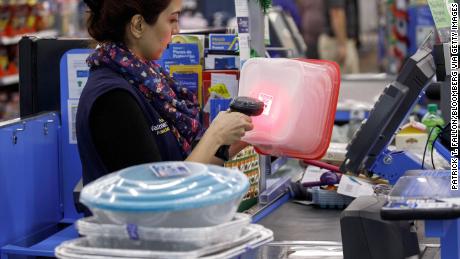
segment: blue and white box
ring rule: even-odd
[[[239,43],[238,36],[234,34],[210,34],[209,37],[210,50],[232,50],[236,51],[239,50]]]

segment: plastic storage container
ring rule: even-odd
[[[252,224],[243,229],[242,234],[235,240],[207,246],[206,248],[192,248],[182,251],[178,251],[163,249],[161,251],[133,249],[121,249],[111,246],[93,246],[89,243],[87,238],[82,238],[65,242],[55,249],[55,254],[57,258],[64,259],[76,259],[84,258],[88,259],[115,258],[163,258],[167,259],[192,258],[206,258],[210,259],[225,258],[233,258],[238,256],[238,258],[247,258],[243,255],[250,253],[250,258],[255,258],[258,247],[273,240],[273,232],[259,225]]]
[[[230,221],[235,215],[237,208],[249,186],[249,182],[246,176],[238,170],[203,164],[187,162],[163,162],[130,167],[103,177],[85,186],[81,193],[80,201],[90,209],[99,223],[130,224],[147,227],[203,227],[215,225]]]
[[[243,140],[257,147],[259,153],[280,156],[288,156],[303,159],[319,159],[324,155],[330,142],[334,122],[340,83],[340,72],[337,64],[329,61],[311,60],[275,59],[255,58],[249,60],[244,64],[241,74],[239,90],[239,96],[246,96],[256,98],[264,102],[265,106],[263,114],[253,118],[254,129],[246,134]]]
[[[97,247],[100,246],[105,247],[110,246],[122,249],[148,249],[153,250],[169,248],[168,250],[183,251],[191,248],[204,247],[218,243],[233,241],[237,239],[241,234],[244,228],[248,226],[251,221],[251,217],[245,214],[237,213],[232,221],[215,226],[199,228],[160,228],[134,227],[130,225],[99,224],[95,218],[86,218],[82,219],[77,222],[77,227],[79,234],[87,238],[89,245]]]

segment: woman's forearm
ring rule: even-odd
[[[211,136],[205,134],[202,139],[201,139],[193,150],[191,154],[186,158],[186,161],[198,162],[208,164],[223,165],[224,161],[216,157],[215,158],[215,154],[221,145],[219,140]],[[230,158],[234,156],[238,153],[243,149],[249,145],[244,142],[240,141],[230,146],[229,153]]]
[[[216,157],[215,158],[215,154],[221,145],[222,141],[217,137],[210,134],[204,134],[203,136],[191,153],[186,159],[186,161],[196,162],[208,164],[223,165],[224,161]]]
[[[250,117],[241,113],[235,112],[220,112],[214,120],[192,152],[187,158],[186,161],[191,161],[210,164],[222,165],[224,161],[216,157],[215,156],[216,152],[222,145],[230,143],[236,143],[231,146],[229,152],[230,157],[232,157],[246,146],[238,143],[244,135],[246,131],[249,131],[253,129],[252,121]]]

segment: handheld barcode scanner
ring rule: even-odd
[[[263,113],[264,109],[264,103],[257,99],[249,97],[235,97],[230,104],[230,112],[239,112],[244,114],[248,116],[258,116]],[[229,145],[222,145],[216,153],[216,156],[225,160],[225,161],[229,160]]]
[[[244,114],[248,116],[258,116],[263,113],[264,109],[264,103],[261,101],[257,99],[250,97],[236,97],[230,104],[230,111],[233,112],[239,112]]]

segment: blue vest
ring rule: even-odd
[[[163,161],[181,161],[185,159],[182,154],[178,141],[171,131],[165,130],[170,127],[167,123],[148,102],[142,93],[131,85],[119,74],[106,67],[103,67],[91,70],[89,78],[80,98],[77,112],[76,125],[76,131],[78,143],[78,148],[82,164],[83,174],[83,183],[86,184],[100,177],[109,173],[101,159],[92,140],[90,125],[90,111],[97,98],[107,92],[116,89],[120,89],[128,91],[135,99],[143,112],[145,117],[151,126],[151,130],[158,134],[153,134]]]

